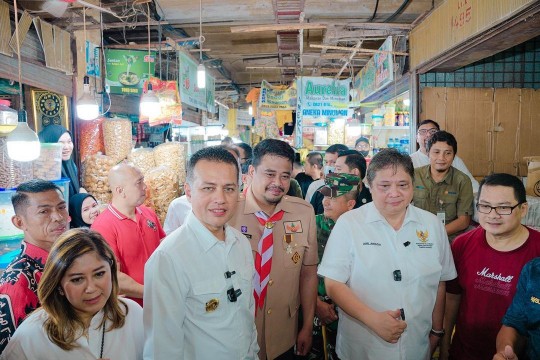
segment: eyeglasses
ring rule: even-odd
[[[427,134],[432,135],[438,131],[439,131],[438,129],[434,128],[430,129],[422,129],[418,130],[418,133],[422,135],[426,135]]]
[[[519,203],[514,206],[499,206],[493,207],[489,205],[483,204],[477,204],[476,207],[478,211],[479,212],[485,214],[490,214],[492,210],[496,210],[494,211],[499,215],[508,215],[512,214],[513,210],[517,207],[524,203]]]

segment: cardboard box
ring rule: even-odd
[[[524,161],[528,164],[528,173],[526,187],[526,191],[527,195],[533,196],[540,197],[540,156],[533,156],[531,157],[524,157]]]

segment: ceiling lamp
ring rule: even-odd
[[[89,77],[85,74],[83,82],[83,94],[81,98],[77,101],[76,112],[77,110],[77,117],[83,120],[92,120],[97,118],[100,114],[99,107],[95,99],[92,95],[90,90],[90,86]],[[83,8],[83,23],[84,43],[85,48],[86,46],[86,15],[85,17],[86,8]],[[85,59],[85,70],[86,68],[86,57]]]
[[[202,0],[200,0],[200,23],[199,21],[200,29],[199,44],[200,52],[199,63],[197,69],[197,86],[200,90],[205,88],[206,77],[206,73],[205,68],[203,62],[202,49],[203,43],[205,39],[203,35],[202,34]]]
[[[12,160],[19,161],[31,161],[38,158],[40,154],[40,143],[37,135],[33,130],[28,127],[27,120],[27,115],[24,106],[22,88],[22,83],[20,45],[18,26],[18,15],[17,0],[14,0],[14,6],[15,26],[18,64],[19,100],[18,124],[16,128],[7,136],[7,145],[8,155]]]
[[[83,96],[78,100],[76,108],[77,112],[77,117],[83,120],[92,120],[97,118],[100,114],[99,107],[94,97],[91,95],[89,81],[89,77],[84,75]]]
[[[140,105],[140,115],[144,117],[154,118],[160,115],[161,111],[161,106],[158,98],[152,89],[152,85],[150,81],[151,73],[151,48],[150,25],[150,10],[147,2],[147,16],[148,22],[147,26],[148,36],[148,71],[149,77],[147,83],[147,92],[142,95]]]

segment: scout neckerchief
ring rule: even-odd
[[[273,228],[276,222],[282,219],[284,212],[285,211],[281,210],[269,218],[262,210],[255,213],[255,214],[260,224],[264,226],[263,232],[261,238],[258,243],[258,250],[255,259],[255,266],[256,272],[253,283],[254,287],[255,308],[259,307],[261,310],[263,307],[270,275],[273,251]]]

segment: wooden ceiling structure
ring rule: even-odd
[[[101,29],[105,47],[143,49],[148,47],[148,23],[150,27],[151,47],[160,51],[162,68],[167,70],[166,77],[173,78],[177,72],[176,50],[181,48],[191,53],[195,59],[199,59],[199,47],[202,46],[204,63],[216,80],[216,90],[222,94],[237,93],[245,94],[249,88],[258,84],[264,79],[274,84],[287,84],[297,75],[348,77],[360,70],[388,36],[406,37],[412,28],[444,0],[211,0],[141,0],[87,0],[115,13],[118,17],[107,13],[87,15],[87,30]],[[76,1],[66,0],[20,0],[22,7],[37,1],[67,1],[72,4],[60,18],[41,13],[38,16],[69,31],[82,30],[82,5]],[[199,20],[202,22],[202,35],[205,41],[200,44]]]

